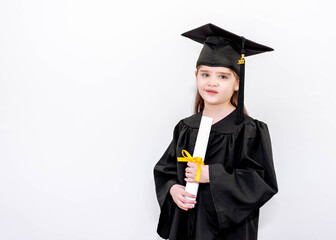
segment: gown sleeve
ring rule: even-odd
[[[173,200],[169,192],[170,188],[175,184],[178,184],[177,169],[177,165],[176,146],[179,134],[179,122],[174,129],[173,138],[168,147],[160,159],[154,167],[154,179],[157,198],[161,210],[160,214],[158,227],[157,232],[162,236],[168,236],[170,231],[171,225],[173,218],[174,212],[176,205]]]
[[[236,166],[230,171],[226,170],[223,164],[215,164],[209,165],[210,190],[212,198],[213,204],[217,219],[212,221],[218,222],[219,231],[223,231],[223,229],[230,228],[240,223],[250,215],[256,211],[274,195],[278,192],[277,182],[273,162],[271,142],[267,125],[261,121],[255,120],[248,123],[237,133],[235,147],[235,158]]]

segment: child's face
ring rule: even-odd
[[[197,75],[197,71],[195,72],[197,83],[198,90],[201,96],[204,100],[205,104],[212,105],[224,104],[225,105],[229,103],[234,91],[238,91],[239,85],[239,80],[236,79],[231,69],[224,67],[212,67],[201,65]]]

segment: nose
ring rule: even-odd
[[[215,78],[216,77],[209,77],[208,86],[218,86],[218,82],[217,81]]]

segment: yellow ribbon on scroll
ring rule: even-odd
[[[192,162],[197,163],[197,174],[195,180],[197,182],[199,182],[201,174],[201,164],[204,165],[204,161],[199,157],[192,157],[188,151],[186,150],[182,150],[182,153],[183,157],[177,157],[179,163],[180,162]]]

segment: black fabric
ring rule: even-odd
[[[240,76],[240,68],[237,61],[241,58],[240,50],[235,49],[233,45],[229,41],[222,37],[210,36],[205,42],[198,59],[196,63],[196,67],[200,65],[215,66],[220,66],[229,68],[235,71]]]
[[[204,161],[209,167],[210,183],[200,183],[195,208],[187,211],[181,210],[175,203],[170,195],[169,190],[172,185],[176,183],[186,185],[184,180],[187,163],[176,161],[184,148],[192,154],[194,149],[199,126],[202,115],[202,111],[178,122],[175,127],[172,141],[163,155],[154,167],[154,178],[157,197],[161,211],[157,231],[162,238],[172,240],[238,240],[242,239],[257,240],[259,210],[278,190],[272,155],[271,141],[267,125],[261,121],[245,116],[244,121],[239,124],[234,123],[238,113],[237,108],[228,115],[212,125],[207,149]]]
[[[239,54],[242,47],[242,37],[233,33],[223,29],[213,24],[209,23],[202,26],[186,32],[181,34],[181,35],[191,39],[199,43],[204,44],[208,38],[213,36],[220,37],[229,41],[231,44]],[[245,50],[245,56],[250,56],[269,51],[275,50],[269,47],[252,41],[247,38],[244,46]]]
[[[244,49],[245,58],[246,57],[274,50],[274,49],[269,47],[252,41],[241,36],[235,34],[209,23],[197,28],[181,34],[181,35],[203,44],[203,47],[201,51],[198,59],[196,63],[196,67],[200,65],[215,66],[220,66],[227,67],[233,70],[240,76],[240,67],[238,61],[241,57],[241,50]]]

